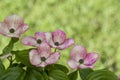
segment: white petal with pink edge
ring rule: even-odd
[[[42,62],[38,65],[36,66],[40,67],[44,67],[48,65],[46,62]]]
[[[25,36],[27,37],[22,38],[21,43],[28,46],[36,46],[37,42],[36,44],[36,39],[30,36]]]
[[[35,38],[38,40],[39,38],[41,41],[45,40],[45,32],[36,32],[35,34]]]
[[[70,67],[74,69],[78,68],[79,64],[79,63],[74,60],[71,59],[67,62]]]
[[[29,26],[27,24],[23,24],[19,26],[18,27],[15,32],[15,34],[23,34],[27,29],[28,31]]]
[[[1,21],[0,26],[0,34],[7,35],[9,32],[9,30],[5,23],[2,23]]]
[[[59,42],[57,43],[61,44],[66,40],[66,36],[65,32],[64,32],[61,30],[56,30],[56,31],[52,33],[52,38],[54,42]]]
[[[75,45],[77,46],[74,46],[70,54],[70,57],[75,60],[78,61],[81,59],[84,59],[86,57],[87,53],[87,51],[85,47],[79,45]]]
[[[56,47],[54,44],[52,37],[52,33],[48,32],[45,33],[46,40],[50,46],[55,47]]]
[[[52,53],[48,58],[46,61],[46,63],[51,64],[52,64],[56,63],[59,59],[60,55],[59,52],[54,52],[56,53]]]
[[[51,48],[50,47],[46,41],[42,42],[38,48],[39,53],[43,52],[50,53],[51,52]]]
[[[90,66],[96,62],[98,58],[98,54],[96,53],[88,53],[85,59],[84,60],[84,64]]]
[[[6,17],[4,21],[4,23],[6,23],[10,28],[14,28],[15,29],[22,24],[24,24],[24,23],[23,19],[19,16],[15,15],[11,15],[7,17]]]
[[[36,66],[41,63],[41,60],[39,54],[37,50],[31,50],[29,53],[29,57],[31,64],[36,65]]]
[[[65,40],[65,42],[56,48],[63,49],[61,50],[65,49],[74,44],[74,40],[70,38],[70,39]]]
[[[85,64],[81,64],[80,63],[79,68],[83,69],[86,68],[93,68],[95,66],[90,65],[92,66],[83,65]]]

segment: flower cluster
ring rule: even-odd
[[[83,46],[75,43],[74,39],[70,38],[67,38],[67,36],[65,32],[59,29],[52,32],[35,32],[34,36],[26,36],[20,39],[21,35],[30,27],[26,24],[25,24],[23,19],[19,16],[15,15],[11,15],[11,16],[6,17],[4,21],[0,23],[0,34],[11,38],[11,39],[7,46],[2,50],[2,54],[0,54],[0,80],[19,80],[17,79],[24,80],[77,80],[77,76],[79,75],[82,80],[120,80],[120,76],[117,77],[114,73],[108,70],[103,69],[99,70],[93,70],[94,66],[93,64],[97,61],[98,57],[98,53],[94,52],[88,52],[86,48]],[[61,64],[57,64],[57,62],[60,58],[62,54],[60,53],[62,52],[59,51],[64,50],[71,46],[72,48],[72,50],[70,52],[70,57],[67,63],[70,68],[74,69],[73,72],[70,72],[68,68],[65,66]],[[31,46],[32,48],[29,49],[19,50],[14,51],[13,48],[15,43],[20,40],[20,41],[22,44],[27,46]],[[6,58],[8,59],[10,63],[8,68],[6,70],[2,62],[3,59],[7,59]]]
[[[44,67],[50,64],[53,64],[58,61],[60,57],[60,53],[56,51],[57,49],[59,50],[63,50],[73,45],[74,46],[72,50],[70,54],[70,60],[68,61],[68,65],[72,68],[93,68],[93,66],[92,66],[96,61],[98,58],[98,54],[96,53],[87,53],[86,49],[83,46],[79,45],[75,45],[75,41],[71,38],[67,38],[65,32],[61,30],[57,30],[53,32],[36,32],[34,35],[34,37],[30,36],[25,36],[27,37],[22,38],[21,43],[27,46],[32,46],[36,47],[36,49],[32,49],[29,53],[29,57],[31,64],[37,66]],[[10,37],[14,37],[19,38],[21,34],[22,34],[28,29],[28,25],[24,23],[23,19],[20,17],[16,15],[10,15],[12,16],[8,16],[4,21],[0,23],[0,34]],[[51,48],[53,48],[55,49],[55,52],[51,52]]]

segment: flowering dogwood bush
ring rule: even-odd
[[[106,69],[96,70],[94,70],[94,64],[98,59],[98,53],[94,52],[87,52],[87,49],[83,46],[75,43],[74,39],[70,38],[67,38],[67,36],[65,32],[61,30],[57,30],[52,32],[35,32],[34,38],[33,36],[27,36],[20,39],[20,35],[21,35],[28,29],[28,25],[24,23],[23,19],[20,17],[16,15],[10,15],[12,16],[8,16],[4,21],[0,23],[0,34],[1,34],[10,38],[11,38],[11,40],[8,45],[4,48],[2,53],[0,57],[0,80],[77,80],[77,79],[80,75],[81,80],[118,80],[117,76],[112,72]],[[70,59],[68,60],[66,60],[66,62],[71,69],[68,69],[65,65],[61,64],[57,64],[57,62],[62,54],[61,55],[60,50],[62,50],[66,49],[71,46],[72,48],[72,50],[70,52]],[[13,48],[15,43],[17,42],[20,41],[23,45],[24,46],[33,46],[33,48],[22,50],[18,50],[14,51]],[[6,70],[3,64],[3,59],[8,59],[10,63],[8,67],[7,66]]]

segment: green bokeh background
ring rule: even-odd
[[[98,52],[99,56],[100,56],[99,59],[95,65],[95,69],[108,68],[115,72],[117,73],[115,74],[120,74],[120,0],[0,0],[0,22],[2,22],[6,16],[8,16],[12,14],[16,14],[24,18],[25,22],[30,26],[29,30],[23,35],[21,37],[29,35],[29,36],[33,36],[36,31],[53,31],[57,29],[60,29],[66,32],[67,36],[72,38],[76,40],[76,44],[80,44],[86,47],[89,53],[90,52]],[[68,49],[60,52],[62,57],[61,56],[59,63],[65,64],[67,67],[66,62],[69,57],[69,53],[71,48]],[[2,50],[8,43],[10,39],[7,37],[0,35],[0,52],[2,52]],[[15,44],[14,50],[19,49],[30,48],[23,45],[19,42]]]

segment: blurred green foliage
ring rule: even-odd
[[[2,22],[6,16],[13,14],[15,14],[19,15],[24,18],[25,22],[30,26],[29,30],[23,35],[22,36],[30,35],[33,36],[35,31],[53,31],[57,29],[59,29],[63,30],[67,33],[67,37],[71,37],[75,39],[76,43],[76,44],[80,44],[85,46],[88,50],[88,52],[98,52],[100,56],[99,59],[96,64],[96,69],[105,68],[103,67],[108,68],[114,71],[118,74],[120,74],[120,47],[120,0],[0,0],[0,22]],[[0,36],[0,52],[2,52],[2,50],[8,43],[10,39],[1,35]],[[65,50],[61,52],[62,58],[61,56],[61,61],[58,62],[66,64],[66,61],[69,57],[70,47],[69,50]],[[21,49],[28,48],[18,42],[14,48],[15,49]]]

